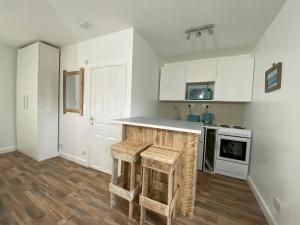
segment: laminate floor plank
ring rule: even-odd
[[[37,162],[18,152],[14,152],[0,155],[0,225],[95,225],[135,225],[139,224],[139,208],[136,201],[133,221],[128,221],[128,202],[118,198],[116,209],[110,209],[110,194],[108,190],[110,179],[109,175],[82,166],[59,157],[41,162]],[[199,172],[197,182],[197,192],[194,217],[190,219],[177,213],[174,221],[174,225],[268,225],[249,187],[247,182],[222,176]],[[147,225],[161,225],[166,224],[166,219],[154,213],[147,212]]]

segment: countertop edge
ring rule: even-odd
[[[218,130],[220,128],[218,126],[204,125],[203,124],[203,128],[212,129]]]
[[[116,120],[111,121],[114,123],[121,124],[137,126],[152,128],[156,128],[160,129],[169,130],[175,131],[188,133],[201,134],[201,130],[188,129],[172,127],[167,126],[163,126],[151,124],[139,123],[124,121]]]

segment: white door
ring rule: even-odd
[[[91,69],[91,117],[90,142],[90,167],[107,173],[111,173],[112,160],[110,153],[110,148],[112,144],[122,140],[122,126],[110,122],[114,119],[125,117],[126,91],[126,74],[124,65],[117,65],[115,66],[109,66],[94,68]]]
[[[17,147],[19,151],[32,158],[37,159],[37,134],[38,130],[37,125],[38,119],[37,110],[38,102],[37,104],[38,95],[37,97],[38,89],[38,76],[39,54],[39,48],[38,43],[32,45],[22,49],[18,50],[17,75]]]
[[[165,101],[185,100],[186,82],[185,71],[186,73],[186,64],[171,64],[169,65],[165,65],[165,66],[161,68],[160,87],[160,94],[159,99],[162,101],[167,100]]]
[[[26,86],[27,84],[23,74],[24,68],[25,65],[23,59],[24,61],[25,56],[24,55],[24,51],[20,50],[18,51],[17,60],[17,94],[16,92],[17,98],[17,113],[16,111],[17,117],[17,150],[23,152],[24,150],[25,142],[24,144],[25,139],[24,135],[23,135],[25,131],[26,110],[26,91],[27,87]]]

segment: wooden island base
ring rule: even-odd
[[[196,164],[197,154],[198,134],[168,130],[153,128],[139,126],[127,125],[123,125],[123,140],[127,139],[130,140],[145,142],[149,142],[153,144],[153,145],[170,148],[176,151],[180,152],[179,173],[179,192],[177,204],[176,209],[180,211],[183,215],[191,217],[193,216],[195,200],[196,192]]]

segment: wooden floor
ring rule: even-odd
[[[125,224],[138,224],[138,222],[129,222],[127,219],[127,203],[121,200],[118,201],[118,207],[112,211],[109,207],[109,199],[108,184],[110,177],[100,172],[86,168],[58,157],[41,163],[34,161],[19,153],[15,152],[6,154],[0,155],[0,224],[36,224],[40,225],[57,224],[61,225],[108,224],[112,225]],[[199,173],[197,196],[195,215],[192,219],[177,215],[173,224],[182,225],[258,225],[267,224],[257,203],[246,182],[221,176]],[[147,216],[147,224],[165,224],[165,220],[158,216],[150,213]],[[138,220],[139,212],[136,208],[134,217]]]

